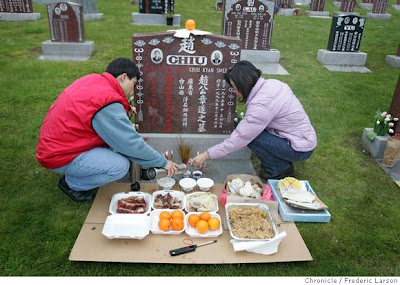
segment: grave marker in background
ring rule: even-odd
[[[139,13],[132,13],[132,24],[137,25],[167,25],[167,17],[171,18],[172,26],[180,26],[181,18],[179,14],[174,14],[174,0],[139,0]]]
[[[188,38],[179,38],[174,36],[175,32],[157,32],[148,34],[134,34],[132,39],[133,53],[133,60],[137,65],[142,75],[135,88],[134,102],[137,110],[136,121],[141,135],[146,138],[148,143],[160,152],[173,151],[175,155],[175,161],[179,161],[177,145],[179,135],[188,143],[192,145],[192,158],[196,155],[197,151],[202,152],[211,146],[223,141],[234,129],[234,122],[236,103],[236,97],[232,89],[223,78],[224,74],[236,63],[240,60],[241,40],[237,38],[211,34],[202,36],[190,34]],[[250,150],[246,148],[221,160],[211,160],[203,171],[204,175],[222,183],[227,174],[237,172],[228,172],[234,170],[251,174],[255,172],[250,160]]]
[[[280,7],[280,8],[277,14],[279,15],[288,16],[294,16],[295,14],[294,0],[275,0],[275,4]]]
[[[97,4],[97,0],[73,0],[64,2],[71,2],[79,4],[81,4],[83,9],[83,13],[84,21],[88,21],[101,20],[103,17],[103,13],[98,13]],[[34,3],[41,4],[52,4],[57,3],[63,1],[57,0],[33,0]]]
[[[332,20],[330,35],[329,37],[327,50],[319,49],[317,57],[318,61],[322,63],[330,71],[355,72],[370,72],[370,70],[364,66],[367,58],[367,54],[359,51],[360,46],[366,19],[355,15],[342,15],[338,16],[334,16]]]
[[[94,50],[94,41],[86,42],[85,40],[84,27],[83,12],[82,5],[70,2],[60,2],[58,3],[48,4],[47,8],[51,40],[42,42],[42,47],[43,55],[39,59],[60,60],[88,60]]]
[[[389,0],[374,0],[373,2],[372,11],[368,13],[367,13],[366,17],[368,18],[380,20],[390,20],[392,14],[386,13]]]
[[[222,33],[224,35],[241,38],[242,42],[241,60],[247,60],[251,62],[266,74],[281,74],[285,75],[289,73],[279,64],[280,54],[278,50],[270,48],[271,42],[272,32],[274,24],[274,16],[275,2],[264,0],[224,0],[223,22]]]
[[[373,5],[373,1],[375,0],[363,0],[361,1],[363,2],[359,3],[359,7],[364,9],[368,9],[371,10]]]
[[[400,68],[400,44],[399,44],[396,55],[387,55],[386,58],[386,63],[391,66],[396,68]]]
[[[334,16],[345,15],[355,15],[359,16],[359,13],[355,12],[354,11],[355,6],[356,2],[355,0],[341,0],[340,5],[340,11],[336,11],[334,12]]]
[[[392,8],[395,10],[400,11],[400,0],[397,0],[395,5],[394,3],[392,6]]]
[[[32,0],[0,0],[0,21],[23,21],[40,20],[40,13],[33,13]]]
[[[326,0],[311,0],[310,5],[310,9],[307,11],[305,11],[306,15],[312,17],[329,17],[329,12],[325,11],[324,12]]]

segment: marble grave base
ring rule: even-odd
[[[305,11],[305,13],[308,17],[323,18],[330,18],[329,12],[327,11],[313,11],[307,10],[309,11]]]
[[[367,73],[372,71],[364,66],[367,58],[367,54],[363,52],[344,52],[330,51],[321,49],[318,50],[317,59],[320,63],[324,65],[324,67],[331,71],[346,72],[352,72]]]
[[[385,62],[389,65],[391,65],[391,66],[396,68],[400,68],[400,57],[395,55],[387,55],[386,58]]]
[[[154,14],[136,13],[132,13],[132,24],[135,25],[140,25],[161,26],[167,26],[167,21],[165,15],[161,14]],[[176,13],[173,17],[173,22],[172,26],[177,26],[179,27],[181,23],[181,15]]]
[[[268,51],[256,50],[241,50],[241,60],[246,60],[254,64],[257,68],[261,70],[263,74],[269,74],[288,75],[289,73],[279,64],[280,58],[280,53],[277,49],[272,49]]]
[[[48,41],[42,42],[42,49],[43,55],[38,58],[44,60],[67,61],[87,61],[93,53],[95,46],[93,41],[77,42],[53,42],[50,40],[46,40]]]
[[[36,21],[40,19],[40,13],[0,13],[0,21],[9,22],[32,21]]]
[[[385,13],[387,14],[371,13],[371,12],[366,14],[366,18],[377,20],[390,20],[391,18],[391,14]]]

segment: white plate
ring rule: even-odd
[[[178,231],[172,230],[171,227],[169,231],[163,231],[159,229],[158,225],[159,219],[160,221],[159,216],[162,211],[166,211],[170,213],[171,213],[176,210],[170,209],[162,209],[160,210],[156,209],[158,210],[153,210],[150,215],[150,231],[154,234],[181,234],[184,230],[185,232],[186,224],[185,222],[184,222],[184,226],[182,230]],[[184,221],[185,221],[185,213],[181,210],[180,210],[184,215]]]
[[[147,215],[111,215],[107,217],[107,218],[103,228],[102,233],[104,235],[109,239],[142,239],[149,234],[150,222],[150,217]]]
[[[219,229],[212,231],[213,230],[208,230],[207,232],[203,234],[199,233],[195,227],[190,226],[188,219],[191,214],[195,214],[199,215],[203,212],[188,212],[185,217],[185,228],[186,226],[185,232],[191,237],[216,237],[222,234],[223,230],[222,227],[222,223],[220,215],[216,213],[212,213],[210,212],[211,217],[217,217],[220,221],[220,225]]]
[[[215,205],[216,210],[214,211],[207,211],[210,212],[218,212],[219,208],[219,205],[218,198],[215,194],[207,193],[209,192],[196,191],[198,192],[189,193],[191,194],[186,194],[185,199],[185,208],[186,212],[193,212],[193,210],[189,209],[188,198],[189,200],[195,195],[202,195],[200,196],[206,195],[210,195],[215,198],[214,199],[216,204]],[[201,212],[200,210],[199,212]]]
[[[154,209],[154,205],[155,197],[159,194],[163,195],[163,196],[168,194],[169,192],[172,197],[174,197],[179,198],[181,201],[181,206],[179,209],[179,210],[183,210],[185,207],[185,194],[182,192],[174,190],[161,190],[153,192],[151,200],[151,207],[155,210],[160,210],[155,208]],[[172,210],[174,210],[173,208]]]
[[[142,214],[148,214],[151,210],[151,196],[149,193],[141,192],[130,192],[126,193],[124,192],[120,192],[122,193],[117,193],[112,196],[111,202],[109,208],[109,213],[115,215],[113,214],[124,215],[143,215],[141,214],[133,214],[121,213],[117,213],[118,203],[119,200],[123,198],[127,198],[133,196],[142,196],[145,198],[146,204],[146,211]]]

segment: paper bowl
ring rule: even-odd
[[[193,191],[197,184],[196,185],[196,180],[192,178],[184,178],[179,181],[179,184],[183,191],[188,192]]]
[[[175,179],[174,179],[170,177],[164,177],[157,180],[157,182],[158,186],[163,190],[167,190],[172,189],[172,188],[175,184],[176,183]]]
[[[201,191],[206,192],[211,190],[211,189],[214,185],[214,181],[212,179],[208,178],[201,178],[197,180],[197,185]]]

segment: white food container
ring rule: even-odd
[[[109,239],[142,239],[149,234],[150,224],[150,217],[147,215],[111,215],[107,217],[107,218],[103,228],[102,233],[104,235]]]
[[[220,225],[219,229],[215,230],[211,230],[209,229],[206,233],[202,234],[198,232],[196,228],[191,226],[188,221],[188,219],[191,214],[195,214],[199,215],[203,212],[188,212],[185,217],[185,228],[186,226],[185,232],[191,237],[216,237],[222,234],[223,230],[222,227],[222,223],[220,215],[216,213],[210,213],[211,217],[216,217],[220,220]]]
[[[201,191],[206,192],[211,190],[211,189],[214,185],[214,181],[212,179],[208,178],[201,178],[197,180],[197,185]]]
[[[154,234],[181,234],[184,230],[185,232],[186,224],[185,222],[184,222],[184,226],[182,230],[178,231],[172,230],[172,228],[169,229],[169,231],[163,231],[158,227],[159,217],[159,216],[162,211],[166,211],[170,213],[171,213],[176,210],[170,209],[166,209],[162,210],[153,210],[150,215],[150,231]],[[182,210],[178,210],[181,211],[184,215],[184,221],[185,221],[185,214]]]
[[[204,212],[202,211],[190,209],[190,203],[188,203],[192,198],[197,197],[204,197],[207,195],[211,195],[211,196],[215,202],[214,208],[216,209],[214,210],[209,210],[206,212],[218,212],[219,208],[218,197],[214,194],[209,193],[205,192],[192,192],[194,193],[186,194],[185,199],[185,208],[186,212]]]
[[[158,210],[158,208],[156,209],[154,206],[155,199],[158,194],[165,195],[166,195],[169,193],[173,198],[177,198],[181,200],[181,207],[178,209],[182,210],[185,209],[185,195],[184,193],[180,191],[170,190],[159,190],[154,192],[153,192],[151,200],[151,206],[153,209]],[[169,208],[164,208],[167,209]],[[174,210],[173,208],[172,210]]]
[[[123,192],[121,193],[117,193],[112,196],[111,202],[109,208],[109,213],[115,215],[115,214],[122,215],[139,215],[148,214],[151,210],[151,196],[149,193],[141,192],[129,192],[127,193]],[[140,214],[119,213],[117,213],[118,203],[119,199],[125,198],[132,197],[130,196],[134,196],[136,197],[140,196],[144,197],[146,204],[146,208],[144,213]]]

